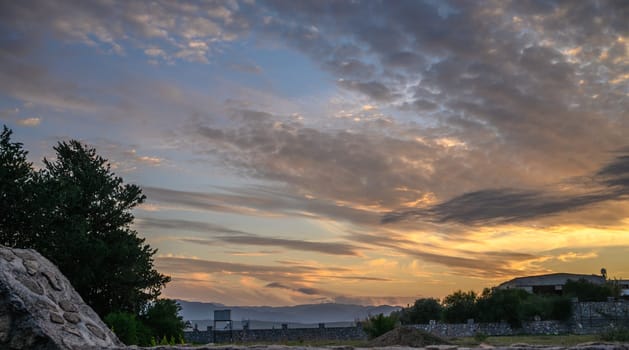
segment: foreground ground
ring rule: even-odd
[[[508,346],[516,344],[542,345],[553,346],[560,346],[567,347],[585,343],[597,342],[598,338],[597,335],[537,335],[533,336],[492,336],[480,341],[472,337],[467,337],[454,339],[450,339],[450,342],[459,346],[478,346],[482,344],[493,346]]]
[[[199,346],[195,347],[179,346],[161,346],[149,348],[153,350],[253,350],[408,350],[412,349],[431,350],[470,350],[474,349],[509,350],[629,350],[629,343],[602,343],[591,342],[570,346],[519,344],[515,344],[508,346],[495,346],[484,344],[473,347],[466,347],[454,345],[432,345],[420,348],[399,346],[380,347],[370,348],[347,346],[334,346],[322,347],[300,346],[268,345],[236,346],[238,345],[224,346]]]

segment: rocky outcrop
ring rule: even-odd
[[[34,250],[13,249],[0,246],[0,349],[33,349],[60,350],[97,349],[124,346],[100,319],[96,313],[82,300],[65,276],[63,276],[56,266]]]

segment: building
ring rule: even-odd
[[[498,286],[499,289],[510,289],[517,288],[522,289],[534,294],[553,294],[562,295],[563,287],[569,279],[575,281],[582,279],[592,283],[601,285],[606,282],[606,278],[601,275],[573,274],[569,273],[554,273],[550,274],[515,278],[509,281],[503,283]],[[627,289],[622,288],[629,296],[629,281],[625,280]]]

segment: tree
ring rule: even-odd
[[[16,247],[35,249],[58,266],[84,300],[129,344],[149,345],[152,334],[180,339],[185,325],[178,315],[179,307],[173,300],[158,300],[161,290],[170,278],[159,273],[153,268],[153,257],[156,252],[130,227],[134,219],[131,210],[144,201],[145,197],[138,186],[127,184],[113,173],[107,160],[97,155],[95,150],[76,141],[60,142],[55,148],[56,160],[44,159],[44,168],[38,171],[34,170],[21,143],[11,142],[12,131],[4,126],[0,139],[0,244]]]
[[[463,323],[470,319],[477,318],[478,316],[476,304],[477,294],[473,291],[464,292],[460,290],[445,297],[443,301],[443,320],[448,323]]]
[[[568,280],[563,287],[563,295],[570,297],[575,297],[582,301],[605,301],[610,297],[618,297],[618,290],[613,283],[608,283],[601,285],[590,282],[584,279],[580,279],[576,281],[572,280]]]
[[[506,321],[513,327],[517,328],[521,326],[522,316],[521,312],[524,301],[528,299],[530,294],[524,290],[520,289],[510,289],[486,288],[478,299],[477,304],[479,315],[479,320],[485,322],[495,322]]]
[[[181,307],[175,300],[167,299],[158,299],[151,305],[149,307],[145,313],[141,315],[141,319],[144,325],[149,328],[153,336],[157,339],[167,338],[170,339],[181,339],[183,336],[183,330],[187,324],[179,314]]]
[[[413,306],[403,309],[400,316],[400,321],[404,324],[425,324],[432,320],[437,320],[441,317],[442,307],[438,299],[430,298],[421,298],[416,300]]]
[[[12,131],[4,124],[0,139],[0,244],[15,247],[27,247],[30,235],[30,226],[33,210],[33,188],[34,172],[31,163],[26,160],[28,152],[23,149],[21,143],[11,142]]]
[[[97,155],[94,149],[73,140],[68,142],[60,142],[54,149],[58,155],[55,161],[44,160],[45,168],[40,172],[38,193],[41,210],[37,221],[41,235],[34,243],[34,247],[56,264],[87,303],[102,317],[114,311],[124,311],[136,314],[149,302],[156,299],[169,278],[157,272],[153,267],[153,256],[156,252],[130,228],[134,218],[130,210],[144,201],[145,197],[138,186],[126,184],[112,173],[110,165],[105,159]]]
[[[153,269],[153,257],[156,252],[130,227],[134,219],[131,210],[144,201],[145,197],[138,186],[125,184],[121,178],[112,173],[110,165],[92,149],[77,141],[61,142],[55,147],[56,159],[52,161],[44,159],[44,168],[38,172],[34,170],[21,143],[11,142],[12,131],[4,126],[0,138],[0,244],[16,247],[35,249],[58,266],[84,300],[102,317],[114,311],[123,311],[138,315],[150,301],[156,300],[164,286],[170,279]]]

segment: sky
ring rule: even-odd
[[[325,1],[279,1],[247,0],[201,1],[31,0],[0,2],[0,122],[14,130],[13,140],[23,143],[36,167],[44,157],[53,159],[55,143],[75,138],[95,148],[98,154],[108,159],[116,175],[141,187],[148,200],[134,211],[134,228],[157,252],[154,266],[172,279],[163,292],[164,297],[238,305],[289,305],[326,302],[405,305],[420,297],[443,297],[457,290],[481,290],[518,276],[559,272],[598,274],[604,266],[610,277],[629,278],[629,50],[629,3],[625,1]]]

